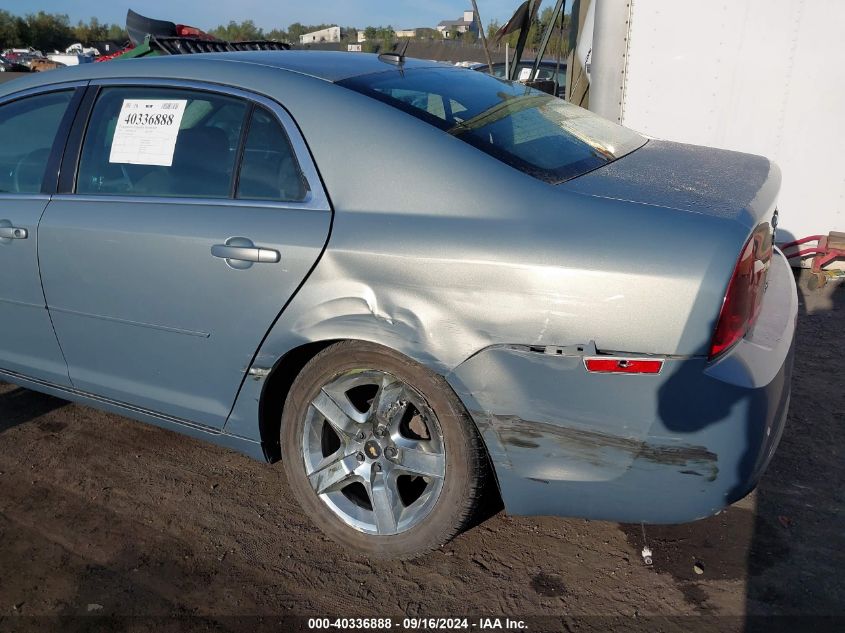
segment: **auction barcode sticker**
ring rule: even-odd
[[[109,160],[112,163],[171,166],[179,131],[187,100],[154,100],[124,99],[115,130]]]

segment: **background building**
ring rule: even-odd
[[[450,37],[450,33],[455,32],[462,34],[468,32],[478,33],[478,28],[474,18],[474,12],[471,10],[465,10],[462,19],[452,20],[444,20],[439,23],[436,28],[444,37]]]
[[[341,28],[338,26],[333,26],[328,28],[304,34],[300,36],[300,43],[304,44],[326,42],[340,42],[342,37]]]

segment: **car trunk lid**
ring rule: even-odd
[[[582,194],[676,209],[740,222],[750,231],[763,222],[771,222],[780,185],[780,171],[776,165],[764,157],[731,151],[652,139],[639,149],[605,166],[562,184],[562,188]]]

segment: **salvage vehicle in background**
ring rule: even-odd
[[[507,511],[651,523],[687,521],[711,515],[751,491],[777,447],[788,407],[797,296],[790,268],[772,241],[780,179],[778,168],[763,157],[649,139],[544,93],[478,72],[401,57],[307,51],[259,51],[165,57],[77,67],[0,86],[0,328],[0,376],[4,380],[208,440],[284,466],[297,500],[320,528],[353,551],[378,556],[416,556],[447,541],[470,523],[486,487],[497,485]]]
[[[47,58],[37,58],[29,61],[28,64],[32,72],[42,72],[64,68],[65,64],[59,61]]]
[[[286,50],[290,48],[290,44],[273,40],[255,40],[230,42],[222,40],[196,27],[146,17],[127,9],[126,27],[129,37],[129,42],[124,48],[109,54],[98,57],[96,61],[126,60],[144,57],[153,57],[163,55],[189,54],[246,50]]]
[[[31,47],[25,48],[17,48],[3,49],[2,56],[8,60],[21,63],[32,58],[43,58],[44,56],[42,52]]]
[[[566,76],[567,66],[565,62],[558,63],[554,60],[543,60],[538,63],[538,71],[532,79],[542,81],[550,81],[555,84],[552,93],[561,98],[565,98]],[[490,73],[499,78],[505,78],[508,64],[504,62],[493,63],[491,67],[483,63],[477,63],[470,66],[473,70]],[[530,80],[534,61],[523,61],[518,64],[516,75],[516,80],[524,83]]]
[[[15,70],[12,72],[27,72],[35,70],[32,63],[42,61],[49,61],[44,57],[38,56],[34,54],[19,52],[15,53],[9,52],[3,55],[3,59],[7,62],[12,63],[19,67],[23,67],[27,69],[25,71]]]
[[[1,56],[0,57],[0,72],[30,72],[30,68],[26,65],[11,61]]]

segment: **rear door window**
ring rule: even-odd
[[[22,98],[0,106],[0,193],[40,193],[52,147],[63,117],[73,94],[72,89]]]
[[[281,125],[274,115],[263,107],[256,107],[250,121],[238,180],[237,197],[243,199],[264,200],[288,202],[301,202],[306,199],[309,189],[288,138]]]
[[[220,198],[230,198],[241,136],[247,112],[247,103],[240,99],[210,92],[168,88],[130,87],[103,88],[94,107],[86,134],[79,166],[76,190],[79,194]]]

